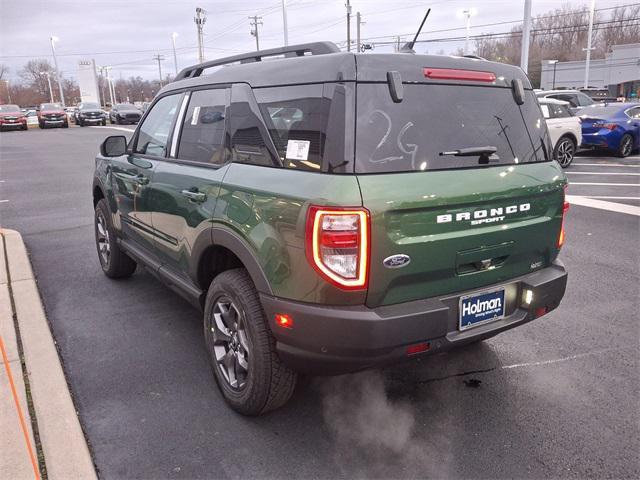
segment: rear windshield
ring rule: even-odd
[[[580,116],[601,118],[605,118],[617,115],[621,110],[624,110],[624,107],[616,106],[594,106],[590,108],[583,110],[579,112]]]
[[[393,103],[386,84],[359,84],[357,94],[356,173],[376,173],[452,169],[546,161],[550,158],[548,135],[543,117],[532,92],[527,90],[525,105],[517,106],[510,88],[438,84],[422,85],[404,84],[404,100],[400,103]],[[480,149],[495,148],[495,153],[475,154],[468,156],[457,156],[452,154],[461,149]]]

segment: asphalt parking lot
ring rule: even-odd
[[[0,226],[21,231],[30,253],[43,300],[96,465],[102,478],[278,478],[431,477],[522,478],[561,477],[640,478],[640,390],[639,307],[640,289],[639,216],[615,211],[615,204],[640,206],[640,155],[623,159],[601,157],[591,153],[577,158],[568,173],[571,184],[568,194],[613,203],[610,211],[574,205],[569,212],[566,245],[561,255],[570,275],[567,294],[560,308],[545,317],[475,346],[384,371],[304,381],[286,407],[261,418],[243,418],[226,407],[216,388],[204,349],[200,314],[146,273],[138,272],[127,281],[111,281],[101,273],[94,246],[91,189],[93,158],[103,137],[132,127],[73,128],[1,133],[0,137]]]

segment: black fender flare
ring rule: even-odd
[[[226,248],[235,254],[247,270],[258,291],[264,294],[273,295],[273,291],[265,273],[255,256],[255,252],[248,243],[237,234],[222,226],[214,226],[202,231],[194,243],[192,250],[192,257],[194,261],[190,267],[190,275],[192,279],[197,279],[199,262],[207,248],[213,246],[220,246]]]

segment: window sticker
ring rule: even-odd
[[[197,125],[198,123],[199,116],[201,107],[200,106],[196,106],[193,111],[191,123],[191,125]]]
[[[308,160],[310,145],[310,141],[304,140],[293,140],[289,139],[287,143],[286,158],[292,160],[304,161]]]

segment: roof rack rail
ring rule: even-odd
[[[236,55],[210,61],[188,67],[179,72],[174,81],[201,76],[205,69],[238,62],[243,63],[249,63],[260,62],[263,58],[283,55],[286,57],[292,57],[303,56],[307,53],[314,55],[321,55],[341,52],[340,50],[334,43],[326,41],[327,42],[316,42],[289,46],[257,51],[245,54]]]

